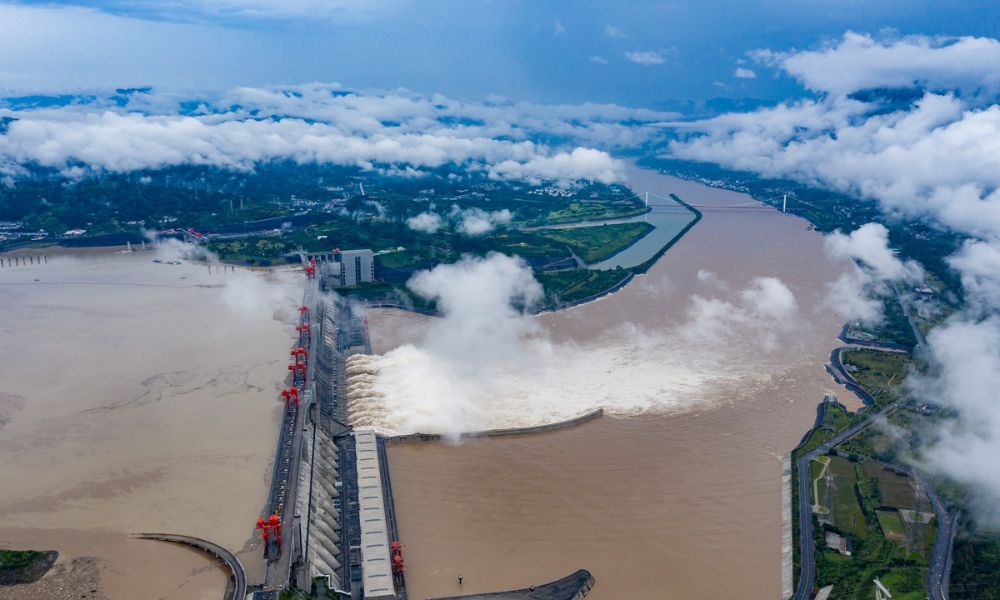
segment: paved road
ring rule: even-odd
[[[928,594],[932,600],[948,600],[952,552],[957,527],[958,511],[949,514],[947,507],[935,490],[924,478],[919,472],[910,472],[920,486],[925,490],[930,500],[937,519],[937,533],[932,550],[927,584]]]
[[[235,583],[230,594],[226,595],[226,600],[244,600],[247,594],[247,578],[243,566],[235,555],[221,546],[203,539],[190,536],[162,533],[141,533],[134,536],[142,539],[159,540],[187,545],[211,554],[224,562],[227,566]]]

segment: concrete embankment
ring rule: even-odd
[[[494,437],[540,433],[578,426],[602,417],[604,413],[604,409],[598,409],[589,413],[567,420],[555,423],[529,427],[497,429],[462,433],[459,439],[466,439],[486,437]],[[415,433],[396,436],[386,437],[384,441],[388,444],[395,444],[415,442],[435,441],[447,438],[444,434]]]
[[[553,582],[537,586],[509,591],[437,598],[436,600],[583,600],[594,586],[595,580],[589,571],[581,569],[568,576]]]

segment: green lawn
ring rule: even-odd
[[[831,457],[829,471],[833,476],[833,484],[835,488],[832,495],[832,503],[831,510],[833,518],[833,524],[840,530],[857,538],[864,539],[868,537],[868,530],[863,510],[859,503],[855,490],[857,479],[853,463],[840,457]]]
[[[583,260],[590,265],[614,255],[653,229],[652,225],[640,221],[640,223],[628,223],[545,231],[541,236],[569,246]]]
[[[877,520],[886,538],[898,542],[903,542],[906,538],[906,528],[897,510],[880,510],[876,511]]]
[[[829,460],[829,457],[820,457],[818,460],[810,462],[810,468],[812,487],[814,494],[814,506],[821,506],[826,508],[827,487],[826,478],[824,471],[824,462]],[[820,478],[821,473],[825,476]]]

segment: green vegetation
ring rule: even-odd
[[[810,462],[810,473],[813,484],[812,486],[814,499],[819,499],[817,504],[813,506],[823,511],[829,512],[823,504],[828,495],[827,479],[825,476],[828,467],[829,457],[820,457],[818,460]]]
[[[619,252],[633,243],[653,229],[653,225],[643,222],[597,226],[545,231],[542,236],[567,245],[586,263],[591,264],[601,261]]]
[[[840,457],[831,457],[829,476],[833,490],[829,516],[818,515],[817,548],[818,586],[835,585],[831,598],[846,599],[868,597],[873,594],[871,580],[878,576],[897,598],[923,598],[930,549],[935,531],[933,520],[925,524],[922,518],[908,522],[902,518],[901,510],[916,511],[926,508],[926,496],[917,497],[908,478],[885,469],[876,463],[868,462],[857,463]],[[825,547],[824,535],[827,530],[849,536],[851,543],[851,556],[843,556],[836,550]],[[903,493],[901,487],[894,490],[891,486],[906,486],[910,493]]]
[[[906,530],[898,511],[894,510],[875,510],[877,519],[884,536],[891,541],[900,542],[905,542]]]
[[[866,524],[865,514],[859,502],[856,490],[858,483],[853,463],[839,457],[831,457],[830,464],[828,470],[832,477],[832,485],[833,491],[830,510],[834,527],[856,539],[864,539],[868,537],[868,528]]]
[[[843,352],[841,357],[845,367],[858,382],[863,387],[875,398],[877,408],[899,399],[901,390],[900,386],[912,365],[912,360],[907,353],[865,349]]]
[[[640,205],[632,206],[621,203],[616,206],[609,206],[602,203],[586,201],[587,202],[572,202],[567,206],[549,212],[547,216],[538,222],[553,224],[586,221],[593,221],[617,217],[638,215],[646,212],[650,209]]]
[[[0,549],[0,584],[13,584],[34,582],[41,578],[52,566],[58,557],[58,553],[53,551],[44,552],[40,551]]]
[[[833,450],[827,470],[816,483],[819,510],[814,514],[816,542],[817,586],[834,585],[832,599],[866,598],[875,595],[871,581],[877,576],[892,591],[893,597],[916,600],[924,598],[929,558],[936,530],[933,512],[925,494],[918,494],[913,482],[906,474],[880,464],[872,459],[891,460],[897,451],[899,439],[880,427],[869,427]],[[902,391],[900,383],[914,365],[907,353],[865,350],[842,353],[844,365],[851,365],[852,376],[875,397],[880,406],[899,398]],[[793,454],[793,459],[819,446],[836,433],[855,423],[869,408],[858,414],[850,413],[837,402],[825,402],[818,426],[808,433]],[[890,423],[906,430],[915,429],[916,420],[928,417],[904,407],[893,411],[888,417]],[[827,530],[848,537],[851,553],[850,557],[826,546],[825,535]],[[812,462],[810,472],[814,480],[823,471],[819,462]],[[793,503],[798,504],[797,494],[793,494]]]
[[[951,575],[951,587],[954,598],[974,598],[980,600],[1000,600],[1000,533],[975,531],[970,523],[965,523],[956,539],[953,551],[953,565]]]
[[[45,555],[45,552],[35,551],[0,550],[0,569],[5,570],[14,570],[23,569],[33,564]]]
[[[848,427],[854,423],[858,417],[857,414],[849,412],[841,403],[833,401],[826,401],[822,409],[822,419],[818,426],[807,433],[800,445],[795,449],[795,454],[806,453],[820,446],[837,432]]]
[[[875,462],[865,462],[863,465],[865,476],[875,483],[879,497],[883,506],[888,506],[908,508],[913,505],[916,492],[911,478],[903,474],[889,469]],[[930,510],[929,505],[922,507]]]
[[[394,234],[382,240],[363,231],[372,223],[397,224],[396,232],[407,231],[405,219],[426,211],[440,214],[448,226],[461,211],[474,210],[500,214],[506,209],[516,224],[536,224],[628,216],[644,213],[647,207],[625,186],[585,183],[570,190],[489,180],[485,175],[463,172],[458,180],[449,177],[457,173],[442,168],[416,179],[397,178],[352,167],[280,161],[255,165],[254,171],[241,172],[202,166],[185,166],[123,174],[103,174],[69,181],[53,171],[36,168],[13,186],[0,186],[0,221],[20,224],[22,232],[42,232],[45,239],[57,239],[70,229],[86,229],[85,237],[113,234],[137,236],[144,230],[194,229],[198,231],[240,237],[276,230],[281,237],[319,223],[318,235],[324,227],[337,235],[328,238],[334,245],[380,249],[402,245]],[[273,261],[287,251],[282,243],[249,253]],[[18,242],[16,238],[4,234],[0,247]],[[314,242],[323,242],[314,235],[304,236]]]
[[[911,347],[917,344],[911,327],[902,309],[899,298],[894,295],[889,295],[883,299],[882,305],[883,320],[876,325],[867,328],[868,332],[877,339],[896,343]]]
[[[609,290],[622,283],[632,276],[630,272],[622,269],[606,270],[570,269],[570,270],[536,273],[536,277],[545,289],[545,298],[542,309],[552,309],[586,299]]]
[[[433,310],[427,302],[413,297],[404,284],[416,272],[469,255],[482,256],[494,251],[524,259],[545,286],[544,308],[553,308],[606,293],[635,273],[643,273],[662,253],[636,268],[625,271],[593,272],[578,268],[573,253],[589,264],[603,260],[629,246],[652,229],[648,223],[629,223],[558,230],[531,228],[544,225],[618,218],[643,214],[650,209],[626,186],[583,182],[569,189],[490,180],[486,175],[441,168],[415,179],[389,176],[352,167],[278,161],[255,165],[254,171],[240,172],[203,166],[184,166],[124,174],[102,174],[69,181],[54,171],[35,167],[14,186],[0,187],[0,250],[25,244],[110,245],[139,242],[147,230],[182,237],[190,229],[201,234],[204,248],[226,262],[267,267],[297,261],[299,249],[315,253],[340,248],[369,248],[375,251],[378,284],[358,291],[358,296]],[[462,231],[463,220],[470,215],[490,223],[489,229],[475,236]],[[407,222],[420,215],[439,222],[430,230],[413,230]]]

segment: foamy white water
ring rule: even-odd
[[[734,290],[716,277],[703,277],[696,291],[680,303],[664,303],[664,314],[639,326],[629,323],[609,324],[595,345],[555,340],[540,319],[518,315],[508,308],[499,315],[486,312],[480,316],[485,323],[470,323],[472,309],[451,304],[444,318],[427,321],[419,342],[402,345],[381,356],[353,357],[348,371],[349,409],[355,424],[372,426],[387,434],[420,432],[450,434],[487,429],[531,426],[569,419],[601,408],[611,415],[668,414],[735,398],[777,375],[798,347],[796,336],[809,326],[791,290],[776,278],[755,278],[744,290]],[[460,354],[441,344],[454,344],[467,349]],[[439,293],[452,294],[447,283]],[[492,335],[497,327],[504,329],[500,335]]]

